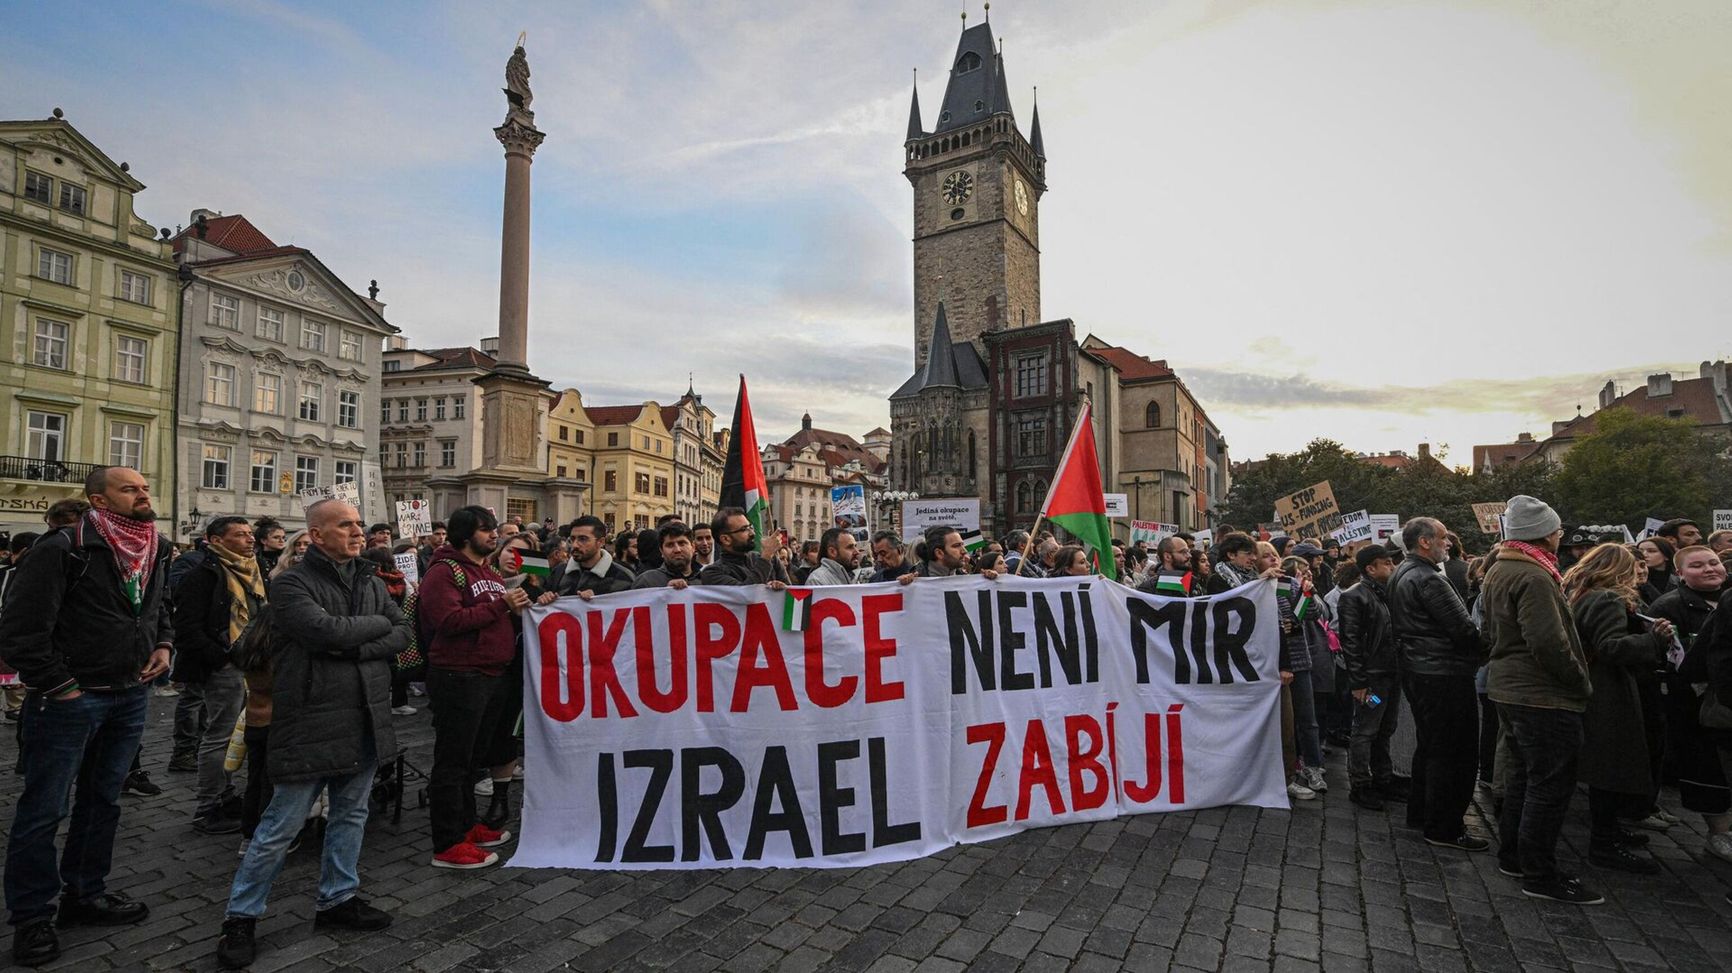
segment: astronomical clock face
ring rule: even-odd
[[[1014,184],[1014,195],[1016,207],[1021,215],[1028,216],[1030,203],[1029,195],[1025,185],[1021,180],[1017,179]]]
[[[971,174],[965,171],[956,171],[946,177],[942,185],[942,193],[945,201],[953,205],[960,204],[971,197],[974,186],[974,180]]]

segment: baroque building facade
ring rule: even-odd
[[[174,410],[179,333],[175,268],[165,238],[135,214],[135,198],[145,185],[70,124],[57,108],[52,118],[0,122],[0,386],[0,530],[41,530],[43,513],[57,500],[83,496],[83,477],[96,466],[123,465],[139,469],[153,489],[159,518],[174,519],[176,486]]]
[[[355,293],[306,248],[277,245],[243,216],[194,210],[191,224],[171,241],[182,270],[181,312],[183,341],[179,382],[179,505],[184,511],[275,518],[291,530],[305,525],[303,491],[353,482],[361,492],[363,517],[391,521],[374,463],[380,395],[380,361],[386,338],[396,333],[375,297]]]
[[[477,347],[413,349],[394,341],[383,355],[379,420],[378,458],[387,497],[392,503],[428,497],[425,485],[430,477],[460,477],[481,467],[481,408],[476,381],[497,366],[493,357]],[[435,510],[440,518],[450,511]]]

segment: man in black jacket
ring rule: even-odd
[[[355,506],[327,498],[307,508],[310,545],[303,560],[273,581],[271,589],[273,685],[267,768],[274,791],[233,880],[216,955],[223,969],[242,969],[255,957],[254,926],[265,910],[268,892],[321,789],[329,792],[329,814],[323,845],[315,926],[373,931],[388,927],[392,917],[360,899],[358,865],[373,779],[378,762],[397,753],[389,702],[392,658],[409,645],[410,626],[370,562],[359,557],[365,542],[364,524]]]
[[[206,527],[207,555],[180,583],[174,594],[173,620],[179,637],[172,675],[175,681],[197,688],[205,711],[205,726],[196,747],[197,789],[193,828],[207,834],[233,834],[241,829],[238,807],[224,763],[228,746],[246,696],[241,672],[228,660],[228,647],[265,598],[261,562],[256,558],[254,530],[244,518],[232,515],[213,518]]]
[[[664,523],[656,533],[658,538],[656,546],[659,553],[659,564],[638,574],[632,587],[636,589],[667,587],[676,589],[683,589],[698,582],[700,570],[692,561],[691,529],[678,520],[671,520]]]
[[[1406,792],[1395,785],[1388,744],[1397,724],[1400,700],[1399,668],[1395,643],[1391,631],[1386,584],[1396,569],[1387,549],[1373,544],[1359,551],[1355,560],[1361,572],[1361,580],[1341,593],[1338,604],[1339,635],[1347,682],[1356,705],[1348,759],[1351,801],[1369,810],[1382,810],[1386,799],[1405,800]]]
[[[573,553],[563,566],[565,570],[557,580],[555,590],[562,596],[576,595],[587,601],[597,595],[630,590],[636,578],[630,570],[615,562],[607,548],[607,531],[605,523],[596,517],[588,515],[576,518],[571,527],[569,541]]]
[[[119,793],[136,755],[148,712],[147,684],[168,668],[174,634],[164,593],[171,543],[156,531],[148,484],[138,472],[121,466],[96,469],[86,479],[85,490],[93,509],[75,526],[58,530],[37,542],[12,581],[8,602],[31,609],[7,611],[0,621],[0,652],[29,689],[24,709],[24,783],[8,837],[4,882],[6,903],[14,929],[13,960],[33,967],[56,959],[60,951],[53,925],[59,892],[58,924],[120,925],[141,922],[149,913],[146,905],[105,889],[120,812]],[[56,867],[55,836],[75,780],[77,787],[66,851]]]
[[[1464,816],[1471,799],[1477,767],[1479,706],[1473,678],[1487,656],[1483,641],[1466,608],[1440,569],[1450,550],[1445,526],[1434,518],[1416,517],[1404,524],[1402,539],[1407,554],[1390,581],[1390,618],[1399,649],[1403,683],[1413,709],[1416,739],[1407,825],[1422,829],[1429,844],[1483,852],[1490,842],[1465,833]]]
[[[744,511],[737,507],[724,507],[719,510],[711,522],[717,545],[716,561],[703,570],[700,577],[702,584],[736,586],[764,584],[775,590],[786,588],[786,574],[775,556],[779,543],[774,533],[766,543],[764,555],[756,553],[755,532]]]

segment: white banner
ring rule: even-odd
[[[762,587],[646,589],[530,609],[526,623],[525,745],[531,763],[514,866],[616,869],[801,866],[848,867],[913,858],[1030,828],[1147,812],[1237,804],[1287,808],[1279,731],[1278,618],[1273,584],[1264,580],[1207,600],[1153,597],[1099,578],[982,580],[979,576],[774,592]]]
[[[1152,547],[1167,537],[1180,532],[1180,527],[1176,524],[1167,524],[1156,522],[1132,520],[1131,525],[1130,543],[1134,545],[1140,542],[1148,547]]]

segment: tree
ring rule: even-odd
[[[1648,517],[1689,517],[1708,523],[1715,485],[1729,482],[1728,461],[1722,452],[1698,434],[1691,420],[1639,415],[1624,407],[1597,412],[1594,431],[1582,437],[1565,457],[1556,479],[1557,500],[1566,519],[1583,523],[1621,523],[1638,529]]]
[[[1393,471],[1367,464],[1352,454],[1341,443],[1321,438],[1312,441],[1303,451],[1290,454],[1271,454],[1254,469],[1235,474],[1223,518],[1228,523],[1247,529],[1272,520],[1275,501],[1319,482],[1328,481],[1343,512],[1350,512],[1366,507],[1378,491],[1380,483],[1393,475]]]

